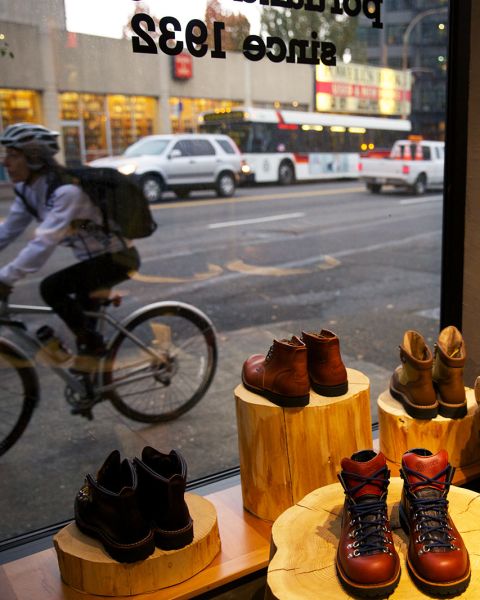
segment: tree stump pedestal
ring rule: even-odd
[[[480,475],[480,410],[475,399],[475,391],[471,388],[466,388],[468,411],[466,416],[461,419],[452,419],[439,416],[429,420],[414,419],[407,414],[401,403],[394,399],[388,390],[382,393],[378,398],[379,436],[379,449],[386,457],[392,475],[398,475],[401,464],[402,455],[407,451],[414,448],[425,448],[434,453],[441,449],[447,450],[450,462],[456,469],[454,483],[462,483]]]
[[[336,481],[342,459],[359,450],[372,448],[372,438],[370,408],[369,380],[362,372],[347,368],[349,386],[348,393],[338,397],[325,397],[310,391],[310,404],[301,408],[282,408],[239,385],[235,390],[242,491],[244,508],[262,519],[273,521],[285,510],[314,489]]]
[[[272,525],[271,558],[267,575],[266,600],[336,600],[353,597],[344,590],[336,574],[335,562],[341,527],[341,517],[344,501],[344,492],[340,484],[331,484],[309,494],[294,506],[285,511]],[[457,598],[480,599],[480,557],[478,550],[480,539],[480,496],[472,491],[452,486],[448,494],[450,515],[462,536],[470,555],[472,573],[469,588]],[[389,598],[397,600],[414,600],[427,597],[416,586],[409,575],[405,560],[407,555],[408,538],[400,526],[398,508],[403,482],[400,478],[392,478],[388,490],[388,509],[395,547],[399,555],[402,569],[399,584]]]
[[[188,579],[205,568],[220,551],[220,540],[215,507],[211,502],[198,495],[187,493],[185,497],[194,525],[194,538],[192,543],[180,549],[167,551],[156,548],[154,553],[145,560],[130,564],[117,562],[108,555],[100,542],[83,534],[73,521],[54,536],[54,544],[63,581],[71,587],[82,592],[103,596],[130,596],[150,592],[172,586]]]

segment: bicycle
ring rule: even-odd
[[[120,321],[107,312],[108,306],[118,306],[121,302],[119,295],[101,299],[99,311],[85,311],[85,315],[94,319],[105,338],[107,351],[99,360],[93,372],[80,376],[71,370],[69,364],[60,364],[49,356],[44,344],[31,333],[17,315],[53,315],[53,309],[43,306],[3,304],[0,309],[0,329],[7,328],[18,344],[6,337],[0,337],[0,368],[2,372],[0,391],[0,455],[6,452],[20,437],[26,428],[40,400],[40,385],[35,362],[29,355],[41,353],[43,363],[66,382],[65,399],[72,407],[71,412],[92,419],[92,408],[101,401],[109,400],[118,411],[133,420],[148,423],[165,422],[176,418],[188,411],[204,396],[212,381],[216,370],[218,353],[215,330],[211,321],[203,312],[189,304],[173,301],[157,302],[138,309]],[[107,337],[107,326],[113,329],[113,333]]]

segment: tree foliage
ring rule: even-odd
[[[351,48],[355,46],[357,27],[357,19],[337,16],[326,11],[322,13],[318,12],[292,9],[264,8],[261,14],[261,35],[277,36],[286,41],[290,39],[310,39],[311,31],[316,31],[319,40],[333,42],[337,49],[337,55],[341,58],[346,48]]]
[[[222,33],[222,46],[225,51],[238,51],[242,50],[244,40],[250,34],[250,23],[244,15],[223,10],[219,0],[209,0],[206,6],[205,17],[205,21],[208,31],[208,41],[209,47],[213,47],[214,43],[213,37],[214,33],[213,22],[221,22],[225,24],[225,28]]]
[[[131,25],[131,21],[134,16],[141,13],[146,14],[153,17],[154,15],[151,14],[148,7],[141,2],[140,2],[135,5],[134,10],[130,16],[127,23],[123,26],[123,39],[131,39],[134,34]],[[159,35],[157,28],[155,31],[149,31],[148,33],[151,38],[158,41]],[[142,27],[146,30],[145,26]]]

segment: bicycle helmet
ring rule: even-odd
[[[59,151],[58,138],[58,132],[52,131],[40,125],[29,123],[18,123],[8,126],[0,136],[0,142],[3,146],[20,150],[25,154],[29,168],[33,170],[39,170],[47,164],[51,163],[54,155]]]

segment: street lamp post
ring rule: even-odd
[[[416,15],[408,25],[403,35],[402,62],[402,68],[405,73],[408,67],[408,45],[411,32],[420,21],[429,16],[436,14],[442,14],[448,12],[448,8],[446,7],[444,8],[430,9],[422,12]]]

